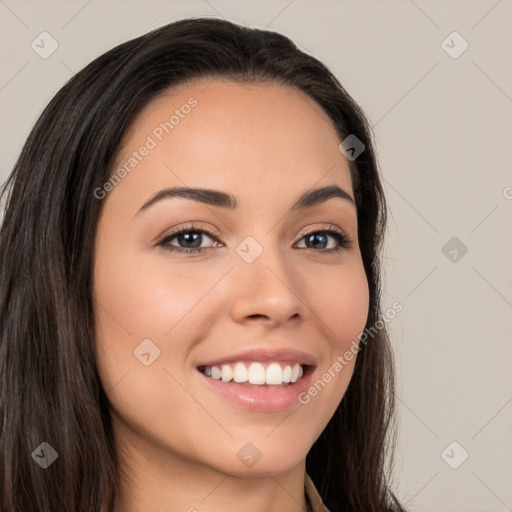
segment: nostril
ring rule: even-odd
[[[248,318],[252,320],[255,320],[267,318],[265,315],[259,314],[253,314],[255,315],[250,315]]]

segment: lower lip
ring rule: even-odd
[[[200,375],[212,389],[229,401],[244,409],[262,412],[276,412],[285,410],[293,406],[301,403],[298,398],[300,394],[305,392],[309,388],[313,370],[310,366],[298,381],[282,388],[249,388],[234,382],[225,382],[209,377],[197,370]]]

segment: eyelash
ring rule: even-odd
[[[169,242],[180,235],[193,232],[204,234],[211,238],[215,242],[219,242],[214,236],[204,229],[195,227],[193,224],[188,226],[185,226],[171,233],[166,235],[158,241],[156,245],[162,247],[163,249],[173,253],[184,253],[189,254],[193,253],[197,254],[202,252],[206,249],[210,249],[214,247],[202,248],[183,248],[169,245]],[[332,249],[311,249],[306,247],[305,249],[309,249],[318,253],[325,253],[329,254],[341,252],[352,247],[352,240],[344,233],[336,228],[330,228],[301,233],[301,237],[299,241],[307,236],[320,233],[332,236],[338,242],[338,248]]]

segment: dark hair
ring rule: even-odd
[[[213,18],[190,18],[171,23],[116,47],[95,59],[65,84],[46,107],[28,137],[13,170],[2,189],[0,197],[7,200],[0,235],[0,501],[2,512],[53,511],[109,512],[113,507],[119,471],[115,454],[108,402],[98,375],[95,358],[92,271],[95,235],[102,202],[92,193],[107,180],[124,134],[144,106],[168,89],[199,78],[222,78],[242,82],[271,82],[295,87],[316,102],[331,120],[341,141],[354,133],[366,148],[357,159],[349,162],[357,210],[359,245],[369,286],[370,306],[366,327],[372,327],[381,318],[380,254],[386,223],[386,208],[369,124],[360,108],[324,64],[303,52],[285,36]],[[306,469],[331,512],[346,510],[372,512],[403,510],[389,487],[395,438],[393,361],[386,326],[361,345],[350,384],[334,415],[307,455]],[[44,471],[32,460],[32,453],[44,440],[60,454],[59,462]]]

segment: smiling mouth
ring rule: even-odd
[[[279,412],[301,404],[299,396],[307,390],[312,380],[316,365],[308,365],[290,361],[245,362],[239,361],[229,365],[220,362],[213,366],[200,365],[196,367],[202,381],[216,394],[235,405],[239,409],[265,413]]]
[[[272,389],[277,389],[292,386],[303,378],[303,376],[313,371],[313,366],[291,362],[254,362],[250,363],[242,362],[238,362],[233,364],[225,364],[213,366],[200,366],[196,369],[208,377],[225,383],[238,384],[247,388],[263,389],[267,388]]]

